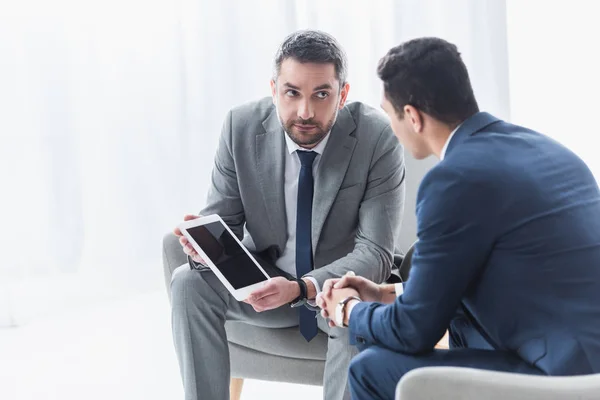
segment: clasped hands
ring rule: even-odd
[[[329,319],[328,323],[331,328],[337,326],[334,321],[335,309],[339,302],[351,296],[358,296],[362,301],[373,302],[381,302],[383,295],[381,286],[363,277],[356,276],[351,271],[341,278],[327,280],[324,284],[321,293],[317,296],[316,301],[317,305],[321,308],[321,314],[323,318]],[[356,300],[352,300],[346,306],[346,311],[344,314],[344,323],[347,324],[349,319],[348,311]]]

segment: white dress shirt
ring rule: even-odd
[[[455,134],[462,124],[461,122],[453,131],[452,131],[444,145],[440,154],[440,160],[443,160],[445,156],[446,152],[450,142]]]
[[[327,144],[329,138],[329,134],[316,146],[311,149],[305,149],[296,144],[285,132],[281,133],[285,135],[287,150],[285,157],[284,190],[287,228],[287,240],[285,248],[280,258],[276,260],[276,266],[282,270],[296,277],[296,227],[297,205],[298,183],[301,166],[297,151],[313,151],[317,153],[313,165],[313,178],[316,174],[320,163],[321,156]],[[314,285],[318,294],[321,291],[319,285],[315,279],[311,277],[307,277]]]

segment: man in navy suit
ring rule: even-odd
[[[428,366],[457,366],[543,375],[572,375],[600,373],[600,191],[592,173],[580,158],[552,139],[528,129],[510,124],[478,109],[466,68],[455,45],[436,38],[422,38],[409,41],[394,48],[379,62],[378,73],[384,84],[383,108],[389,116],[396,136],[418,160],[434,154],[441,160],[424,178],[419,189],[417,201],[418,240],[415,245],[409,280],[402,286],[377,285],[361,277],[348,276],[326,282],[318,302],[331,322],[349,327],[351,339],[362,352],[352,360],[349,377],[353,399],[391,399],[400,378],[410,370]],[[450,350],[439,350],[433,348],[448,329],[450,337]],[[558,98],[556,112],[564,112]]]

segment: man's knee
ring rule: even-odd
[[[375,370],[378,364],[381,365],[381,360],[377,360],[376,348],[371,347],[362,351],[351,360],[349,368],[349,374],[348,378],[350,387],[355,391],[359,387],[374,387],[377,383],[373,381],[373,377],[379,375]]]
[[[171,296],[174,304],[179,300],[183,300],[187,303],[200,300],[214,297],[215,299],[220,298],[221,302],[226,296],[227,290],[214,274],[211,270],[200,271],[192,269],[191,270],[187,264],[175,270],[171,282]]]
[[[351,362],[349,368],[350,376],[361,377],[365,376],[368,372],[372,370],[377,363],[376,356],[376,352],[374,347],[370,347],[361,352],[354,357]],[[381,362],[381,360],[378,361]]]
[[[174,270],[171,280],[171,289],[172,293],[181,293],[185,291],[196,287],[202,284],[200,274],[197,270],[191,270],[187,264],[185,264],[180,267]]]
[[[349,373],[349,383],[352,393],[358,398],[368,397],[373,398],[392,398],[396,386],[401,376],[401,369],[397,363],[401,363],[402,355],[376,346],[372,346],[364,350],[355,357],[350,364]]]

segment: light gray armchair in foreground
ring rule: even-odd
[[[556,377],[538,376],[453,367],[427,367],[414,370],[406,374],[397,385],[396,400],[501,400],[600,400],[600,374],[569,377]]]

